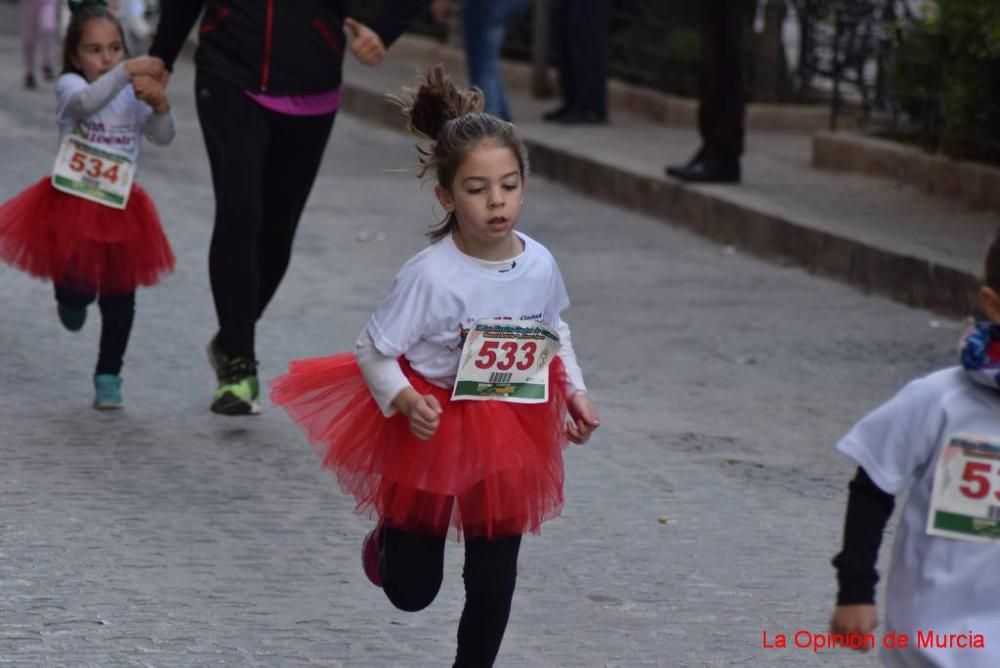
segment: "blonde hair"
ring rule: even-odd
[[[407,129],[419,139],[427,141],[426,145],[418,145],[417,176],[422,177],[434,169],[438,183],[450,192],[456,174],[466,155],[484,141],[490,140],[511,150],[516,157],[522,179],[527,176],[529,166],[527,150],[516,128],[510,123],[485,112],[483,94],[478,88],[459,89],[445,72],[442,65],[436,65],[424,73],[416,90],[408,90],[410,101],[393,98],[407,118]],[[453,212],[431,227],[428,236],[436,242],[451,232],[458,224]]]

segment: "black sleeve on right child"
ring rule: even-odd
[[[894,507],[894,496],[879,489],[860,465],[855,478],[850,482],[842,551],[831,560],[837,571],[838,586],[837,605],[873,604],[875,588],[879,578],[875,567],[884,530]]]

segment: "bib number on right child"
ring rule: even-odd
[[[935,469],[927,530],[928,534],[980,542],[1000,541],[1000,442],[987,438],[960,434],[951,437],[939,458]]]

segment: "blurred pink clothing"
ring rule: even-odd
[[[57,10],[58,0],[20,0],[19,11],[20,24],[19,28],[22,44],[22,53],[26,74],[34,74],[36,47],[41,52],[41,66],[53,70],[52,50],[57,28]]]

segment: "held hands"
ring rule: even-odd
[[[831,632],[835,634],[865,634],[870,633],[877,627],[877,615],[875,606],[870,604],[856,604],[852,605],[837,605],[830,623]],[[863,652],[867,650],[863,642],[860,647],[856,648]]]
[[[157,79],[165,86],[169,75],[164,63],[160,58],[153,56],[139,56],[125,61],[124,66],[125,70],[133,79],[139,75],[145,75]]]
[[[132,83],[136,97],[150,106],[156,114],[161,115],[166,114],[170,109],[169,103],[166,95],[165,84],[149,75],[141,74],[132,76]]]
[[[350,47],[353,54],[358,61],[365,65],[374,66],[380,63],[386,55],[386,49],[384,43],[377,33],[367,26],[348,16],[345,20],[345,24],[352,36],[352,41]]]
[[[600,420],[596,411],[585,392],[578,391],[571,396],[568,403],[568,408],[571,420],[567,420],[565,427],[567,436],[572,443],[583,444],[589,440],[591,433],[600,426]]]
[[[428,440],[434,435],[440,423],[440,416],[442,412],[442,408],[438,400],[432,395],[421,395],[413,387],[407,387],[396,396],[393,401],[393,406],[409,419],[411,432],[420,440]]]

